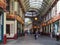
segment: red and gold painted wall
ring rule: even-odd
[[[15,19],[21,23],[24,24],[24,23],[23,19],[19,16],[18,15],[10,14],[11,15],[7,15],[7,18],[11,19]]]

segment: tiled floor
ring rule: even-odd
[[[33,36],[24,36],[26,37],[22,37],[16,40],[8,40],[7,44],[5,45],[60,45],[60,41],[57,41],[48,37],[42,36],[40,36],[36,41]],[[2,43],[1,45],[3,45]]]

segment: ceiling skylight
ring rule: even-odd
[[[32,8],[37,8],[37,9],[41,8],[41,7],[43,0],[29,0],[30,6]]]

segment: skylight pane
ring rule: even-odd
[[[30,3],[30,7],[33,8],[37,8],[37,9],[41,8],[41,7],[43,0],[29,0]]]

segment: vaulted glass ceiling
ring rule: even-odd
[[[36,15],[37,14],[34,14],[34,16],[41,15],[39,16],[43,16],[48,10],[51,6],[55,0],[29,0],[26,2],[29,3],[29,9],[25,16],[32,16],[32,14],[31,10],[37,11],[35,13],[40,13]],[[28,1],[29,1],[30,2],[28,2]],[[27,6],[28,6],[28,5],[27,4]]]
[[[41,8],[41,7],[43,0],[29,0],[30,6],[32,8],[37,8],[37,9]]]
[[[39,10],[41,8],[43,0],[29,0],[29,6],[30,6],[30,9],[29,10],[30,12],[28,12],[25,14],[25,16],[30,16],[31,18],[32,16],[37,16],[38,14],[37,15],[38,11],[37,10]],[[34,10],[34,12],[32,10]],[[38,9],[36,10],[36,9]]]

